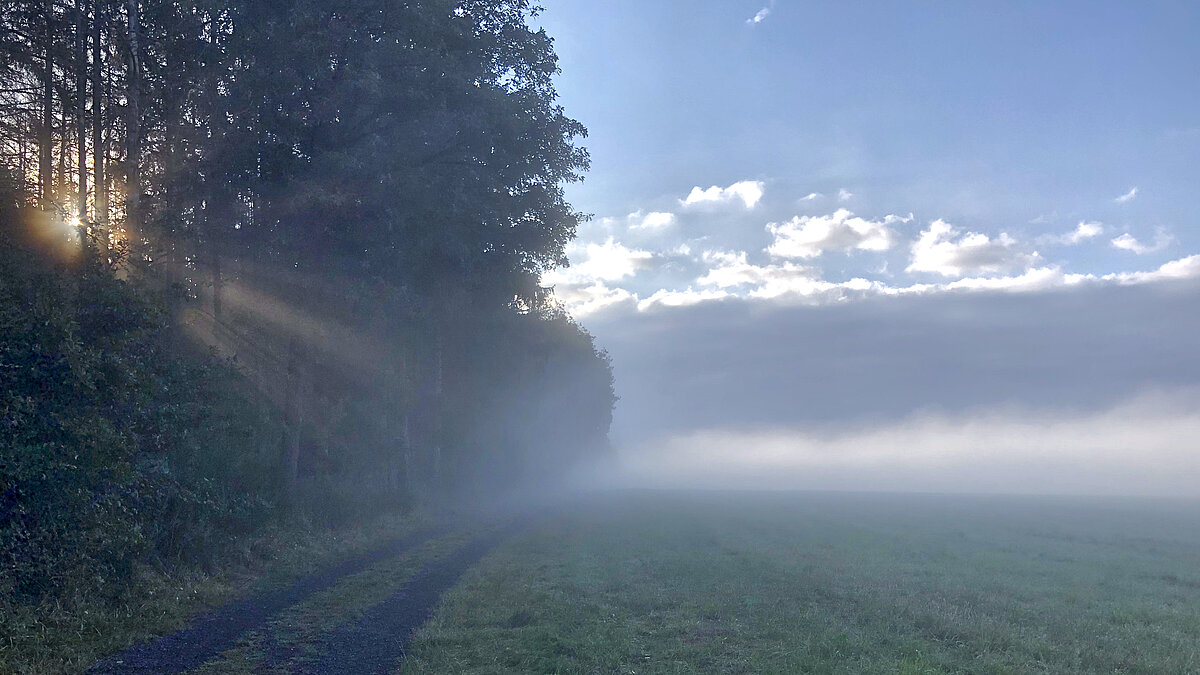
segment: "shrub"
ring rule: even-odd
[[[247,531],[274,511],[272,458],[260,452],[260,436],[272,426],[272,416],[244,385],[236,371],[212,357],[172,347],[166,304],[91,259],[62,260],[50,255],[24,231],[39,222],[8,211],[0,216],[0,385],[0,587],[29,602],[71,590],[115,590],[128,580],[139,561],[202,560],[217,557],[229,535]]]

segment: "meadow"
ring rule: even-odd
[[[416,635],[400,673],[1200,673],[1200,503],[1079,498],[862,495],[840,494],[628,492],[589,499],[584,505],[563,509],[498,548],[448,593],[432,620]]]
[[[160,580],[125,598],[122,611],[63,607],[61,621],[34,624],[0,612],[8,637],[0,646],[0,673],[80,673],[93,660],[139,640],[176,631],[189,622],[185,615],[240,597],[252,586],[262,599],[356,551],[369,551],[398,536],[412,543],[331,577],[282,603],[263,602],[264,619],[228,645],[215,648],[198,668],[167,658],[161,671],[203,675],[375,672],[338,659],[356,653],[393,672],[419,674],[882,673],[1200,673],[1200,503],[1158,500],[845,494],[626,491],[571,500],[523,514],[475,521],[451,514],[383,519],[352,537],[280,548],[267,567],[241,580],[224,577]],[[407,609],[419,630],[397,629],[391,613]],[[474,546],[482,557],[462,558]]]

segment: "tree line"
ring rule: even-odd
[[[303,506],[348,516],[388,500],[464,498],[557,481],[573,464],[604,453],[614,397],[609,359],[538,282],[543,271],[566,263],[563,250],[584,216],[565,201],[563,188],[586,171],[585,129],[559,106],[552,79],[559,71],[551,37],[530,26],[538,8],[523,0],[0,0],[0,262],[4,347],[0,352],[0,420],[15,432],[0,443],[0,525],[10,582],[25,559],[61,560],[68,549],[191,556],[213,541],[197,523],[222,531]],[[175,523],[134,547],[118,536],[103,546],[71,528],[69,517],[144,536],[152,509],[177,514]]]

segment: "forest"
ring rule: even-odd
[[[516,491],[550,489],[578,463],[604,457],[615,397],[609,358],[538,282],[544,271],[566,264],[564,247],[585,217],[565,201],[564,188],[587,170],[586,129],[559,106],[553,82],[558,66],[551,38],[532,24],[538,8],[523,0],[5,0],[0,3],[0,528],[0,593],[30,604],[69,593],[117,593],[148,560],[164,566],[219,560],[228,542],[281,522],[343,523],[387,508],[486,501]]]

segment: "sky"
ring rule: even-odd
[[[588,126],[592,169],[567,195],[574,207],[593,216],[567,250],[572,265],[542,279],[613,357],[618,396],[612,436],[629,478],[646,484],[954,492],[1006,492],[1200,496],[1200,224],[1196,216],[1200,164],[1200,2],[801,2],[797,0],[557,1],[540,16],[561,60],[557,88],[567,113]]]

